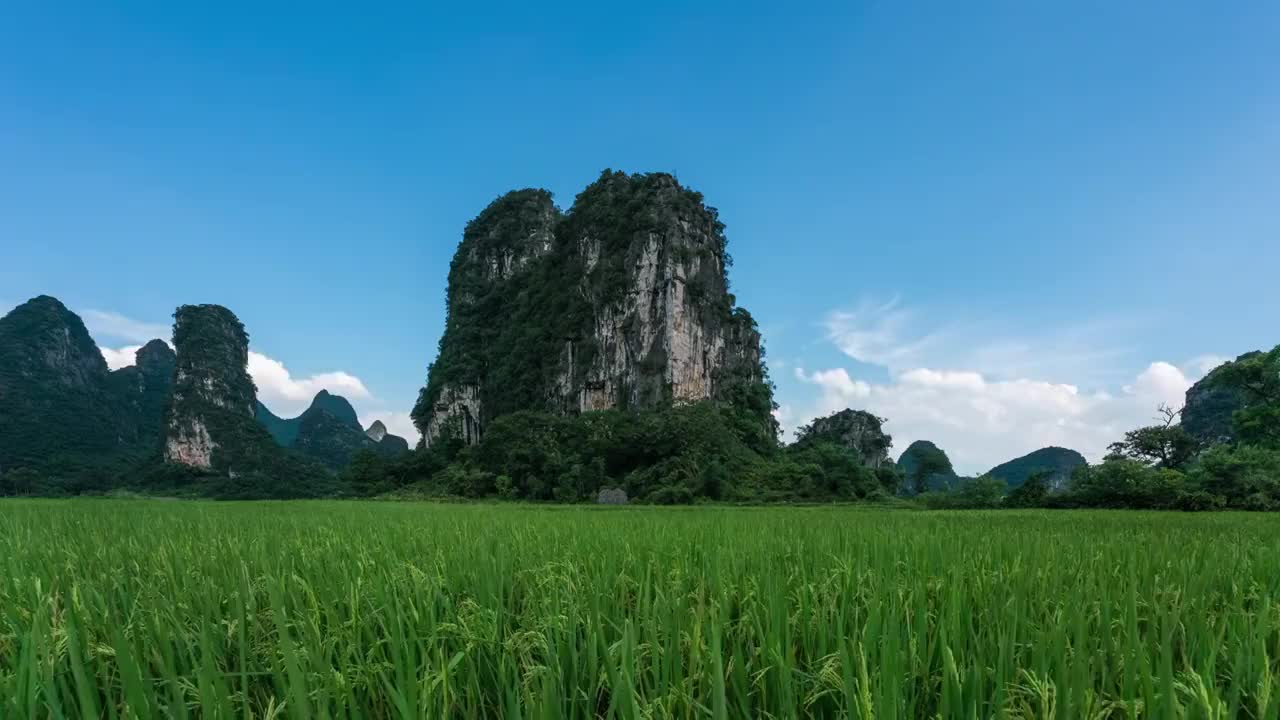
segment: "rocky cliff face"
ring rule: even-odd
[[[413,415],[428,445],[446,432],[469,443],[478,442],[489,419],[517,410],[528,409],[575,413],[612,408],[644,408],[705,399],[754,400],[766,417],[771,408],[761,363],[760,337],[748,312],[736,307],[728,290],[725,236],[716,211],[667,174],[633,175],[608,171],[579,195],[569,213],[561,215],[545,190],[521,190],[499,198],[468,225],[450,270],[446,327],[439,352]]]
[[[1186,392],[1180,422],[1185,431],[1204,446],[1219,443],[1229,443],[1235,440],[1233,416],[1236,411],[1244,408],[1248,400],[1244,391],[1226,380],[1224,369],[1233,362],[1228,362],[1212,371],[1195,383]],[[1255,351],[1240,356],[1233,363],[1259,356],[1261,352]]]
[[[239,320],[226,308],[215,305],[186,305],[175,312],[174,341],[176,349],[176,369],[172,399],[168,415],[164,454],[165,460],[203,469],[214,467],[215,451],[225,444],[231,452],[223,458],[225,463],[233,462],[245,435],[255,427],[256,388],[247,371],[248,336]]]

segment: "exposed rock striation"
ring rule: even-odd
[[[749,313],[738,307],[728,289],[726,239],[716,211],[706,206],[700,194],[682,187],[671,175],[606,172],[579,195],[568,213],[560,214],[547,190],[519,190],[498,198],[468,225],[450,268],[446,325],[439,352],[412,415],[428,445],[443,435],[478,443],[489,420],[522,409],[571,414],[613,408],[647,408],[713,398],[747,405],[767,419],[773,403],[762,369],[760,336]]]

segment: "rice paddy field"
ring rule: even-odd
[[[599,508],[356,502],[218,503],[112,500],[0,501],[0,718],[794,718],[1279,718],[1280,702],[1280,518],[1268,515],[1107,512],[925,512],[855,508]]]

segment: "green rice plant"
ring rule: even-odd
[[[7,718],[772,718],[1158,718],[1274,720],[1280,717],[1280,517],[1260,514],[1186,514],[1090,511],[916,512],[850,507],[742,508],[619,508],[352,502],[213,503],[136,500],[0,501],[0,717]]]

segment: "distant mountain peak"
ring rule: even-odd
[[[172,373],[176,363],[176,353],[164,340],[154,339],[145,344],[135,352],[135,365],[145,373]]]
[[[1004,480],[1010,488],[1020,486],[1033,474],[1044,471],[1049,472],[1048,483],[1051,489],[1058,490],[1066,488],[1076,467],[1087,465],[1087,460],[1077,451],[1057,446],[1049,446],[1004,463],[990,470],[987,475]]]
[[[311,404],[301,417],[311,413],[322,411],[327,412],[332,415],[343,424],[364,431],[359,422],[358,415],[351,404],[344,397],[330,393],[325,389],[321,389],[315,396]]]
[[[375,420],[365,432],[368,437],[376,442],[381,442],[383,438],[387,436],[388,432],[384,423],[380,420]]]

